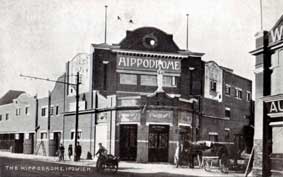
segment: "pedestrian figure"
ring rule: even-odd
[[[75,157],[76,155],[75,159],[76,157],[79,162],[80,158],[82,150],[81,145],[80,146],[79,142],[77,142],[77,147],[75,149]]]
[[[96,164],[96,166],[98,169],[100,165],[103,164],[103,163],[107,157],[107,149],[101,144],[103,143],[98,143],[99,148],[95,155],[98,155],[98,158]]]
[[[73,149],[72,144],[69,144],[68,151],[68,155],[70,161],[71,159],[72,154],[73,156]]]
[[[59,161],[64,161],[64,152],[65,148],[64,148],[63,144],[60,144],[59,149]]]

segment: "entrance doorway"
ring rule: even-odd
[[[20,134],[16,134],[16,136],[15,140],[16,138],[15,143],[15,153],[23,153],[23,147],[24,137],[24,133],[18,133]]]
[[[120,125],[120,158],[123,160],[127,160],[134,161],[136,160],[137,152],[137,125]]]
[[[54,136],[55,148],[56,152],[59,148],[59,147],[61,139],[61,132],[54,132]]]
[[[168,162],[168,151],[169,133],[169,126],[165,125],[150,125],[149,128],[149,150],[148,152],[149,158],[148,158],[150,162]]]

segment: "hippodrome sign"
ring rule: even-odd
[[[160,69],[171,72],[180,72],[181,68],[181,60],[179,59],[167,59],[155,57],[156,58],[151,57],[129,56],[118,55],[117,66],[118,69],[122,69],[141,70],[148,70],[155,71],[159,69],[160,66]]]

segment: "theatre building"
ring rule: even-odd
[[[37,105],[38,110],[34,119],[35,125],[30,129],[37,135],[35,153],[42,154],[46,153],[43,147],[53,147],[48,151],[53,155],[60,142],[64,144],[65,148],[70,144],[74,144],[75,120],[75,93],[77,88],[72,85],[76,80],[72,76],[80,72],[79,101],[78,140],[82,146],[82,158],[86,158],[88,152],[94,154],[100,142],[107,148],[109,153],[119,155],[122,160],[131,160],[139,162],[172,162],[178,141],[189,141],[206,140],[235,143],[239,151],[245,147],[245,140],[251,137],[245,137],[243,129],[249,125],[253,115],[251,97],[251,81],[233,73],[232,69],[223,67],[212,61],[206,62],[202,60],[203,53],[184,50],[180,49],[174,41],[173,36],[153,27],[144,27],[131,31],[127,31],[125,38],[119,44],[92,44],[90,54],[79,54],[67,63],[65,74],[57,79],[71,83],[67,85],[57,83],[50,94],[50,98],[37,98]],[[5,121],[0,122],[0,126],[5,125]],[[47,114],[50,110],[50,120]]]
[[[254,176],[283,176],[283,141],[282,137],[283,133],[283,82],[282,77],[283,71],[283,67],[282,63],[283,59],[283,20],[283,16],[280,18],[270,31],[262,31],[256,34],[256,49],[250,53],[255,56],[256,60],[255,69],[256,94],[255,107],[255,136],[254,138],[255,152],[253,168],[253,172]]]

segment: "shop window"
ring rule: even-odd
[[[41,108],[41,115],[42,117],[46,117],[47,115],[47,109],[48,108],[45,107]]]
[[[215,92],[216,92],[217,86],[217,82],[214,80],[210,80],[210,91]]]
[[[231,95],[231,86],[227,84],[225,86],[225,94],[227,95]]]
[[[146,86],[157,86],[157,76],[155,75],[141,75],[141,85]]]
[[[231,116],[231,109],[229,107],[225,107],[225,118],[229,118],[230,120]]]
[[[131,74],[120,74],[120,84],[131,85],[137,85],[137,75]]]
[[[6,113],[6,120],[10,119],[9,118],[9,113]]]
[[[81,139],[82,132],[80,131],[78,131],[77,134],[77,139]],[[72,131],[71,134],[71,140],[74,140],[75,136],[75,131]]]
[[[272,127],[272,141],[273,145],[272,148],[272,152],[275,153],[282,154],[283,152],[283,141],[282,137],[283,131],[283,125],[281,125],[277,127],[277,126]]]

